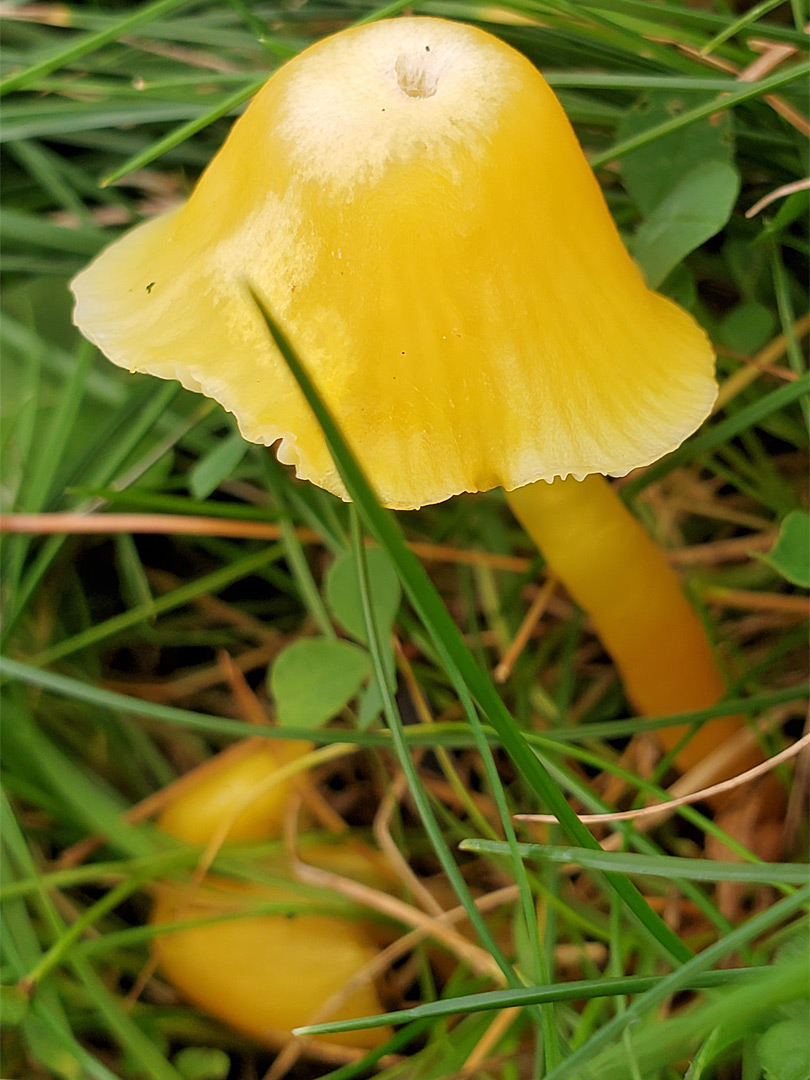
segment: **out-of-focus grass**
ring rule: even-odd
[[[346,625],[327,582],[339,556],[364,565],[362,525],[334,498],[297,482],[257,447],[241,448],[221,410],[174,387],[112,369],[71,327],[67,282],[117,231],[182,199],[252,92],[274,67],[309,43],[352,22],[402,11],[356,3],[301,4],[164,0],[154,4],[9,5],[3,9],[3,301],[2,510],[19,512],[86,511],[192,515],[279,524],[277,541],[194,535],[2,536],[3,609],[3,1076],[16,1077],[260,1076],[273,1057],[186,1006],[156,977],[134,1003],[126,1000],[149,956],[148,884],[192,867],[197,854],[168,848],[153,830],[120,817],[130,807],[237,737],[252,733],[215,658],[225,649],[266,701],[266,670],[283,648],[314,635],[346,636]],[[598,812],[663,795],[667,763],[656,769],[647,733],[671,719],[630,719],[620,686],[581,614],[559,593],[497,694],[485,674],[504,658],[543,571],[497,494],[463,498],[391,521],[359,494],[360,513],[396,566],[408,596],[396,611],[397,677],[384,701],[387,729],[362,697],[313,734],[282,723],[263,733],[359,745],[364,755],[331,765],[320,784],[353,828],[367,830],[392,774],[404,767],[415,794],[398,807],[393,833],[419,875],[447,879],[515,991],[525,978],[548,992],[504,1019],[512,998],[458,964],[437,974],[423,952],[414,953],[409,982],[390,980],[392,1009],[488,992],[487,1010],[462,1015],[448,1039],[447,1005],[409,1019],[393,1047],[407,1062],[384,1065],[384,1076],[439,1078],[459,1073],[482,1040],[493,1038],[481,1076],[753,1077],[799,1075],[779,1049],[802,1020],[806,991],[796,963],[806,899],[792,876],[753,865],[738,894],[728,890],[744,873],[715,858],[707,881],[688,872],[723,835],[708,807],[688,808],[649,831],[621,822],[611,828],[616,853],[590,872],[587,850],[559,862],[560,844],[589,837],[571,818],[546,833],[549,857],[535,863],[509,842],[509,814],[565,806]],[[802,590],[761,559],[788,513],[806,511],[806,190],[780,196],[752,218],[744,215],[761,197],[807,176],[805,5],[799,1],[753,9],[617,0],[489,4],[433,0],[407,10],[479,23],[525,52],[554,85],[597,171],[611,210],[631,246],[656,208],[645,200],[651,173],[674,185],[673,165],[717,156],[738,170],[741,191],[724,227],[701,246],[680,254],[661,287],[700,318],[717,346],[722,409],[676,453],[622,485],[635,510],[672,554],[717,643],[741,709],[759,724],[770,753],[800,736],[807,675]],[[789,798],[770,850],[784,863],[801,864],[808,842],[801,810],[807,776],[787,765],[779,776]],[[713,970],[732,952],[750,966],[776,965],[767,986],[727,978],[684,998],[693,951]],[[261,881],[263,847],[230,849],[215,865],[222,872]],[[521,886],[497,923],[477,918],[471,898],[511,881]],[[296,1064],[296,1077],[365,1075],[366,1064],[325,1065],[313,1059]],[[385,626],[365,638],[381,678],[395,663]],[[61,854],[95,833],[107,840],[79,866],[59,863]],[[401,540],[443,547],[421,572]],[[744,831],[730,849],[752,864],[762,839]],[[738,79],[763,54],[774,62],[754,83]],[[639,979],[599,995],[602,977]],[[508,571],[490,557],[517,558]]]

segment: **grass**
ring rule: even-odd
[[[283,7],[251,0],[161,0],[148,6],[102,3],[3,9],[3,285],[2,512],[73,515],[56,523],[42,516],[0,537],[3,581],[2,1074],[10,1078],[140,1078],[362,1077],[627,1078],[650,1080],[805,1077],[807,894],[806,770],[790,758],[774,772],[784,811],[775,820],[752,785],[661,817],[584,826],[575,814],[618,811],[665,799],[675,776],[656,752],[653,732],[684,717],[635,718],[585,616],[557,589],[515,656],[509,651],[545,571],[496,491],[397,516],[380,507],[316,396],[312,396],[354,507],[296,480],[261,448],[244,446],[220,408],[171,384],[118,371],[80,339],[70,323],[69,279],[124,228],[184,196],[265,74],[309,43],[346,25],[403,11],[347,1]],[[526,53],[554,86],[594,167],[624,239],[663,274],[660,288],[699,317],[717,348],[721,403],[713,419],[675,453],[620,483],[621,494],[673,557],[729,675],[729,703],[688,715],[695,726],[726,708],[747,715],[769,757],[800,739],[806,703],[807,318],[807,188],[785,192],[749,218],[747,209],[807,175],[807,9],[801,1],[752,7],[608,0],[503,3],[428,0],[407,10],[479,23]],[[318,793],[366,840],[390,792],[386,830],[408,862],[397,895],[419,908],[420,887],[466,912],[470,956],[433,929],[384,972],[383,999],[399,1024],[388,1044],[366,1056],[268,1050],[196,1010],[147,967],[156,930],[147,919],[156,882],[193,873],[200,852],[168,841],[130,810],[240,738],[258,735],[333,745],[335,755],[312,774]],[[700,228],[669,226],[652,247],[644,234],[663,199],[677,209],[682,176],[709,161],[737,176],[731,201],[710,186]],[[314,639],[355,656],[359,679],[335,698],[309,691],[307,651]],[[217,874],[271,886],[280,841],[228,846],[214,855]],[[330,908],[357,919],[361,901],[300,885],[293,912]],[[393,939],[413,929],[405,909],[383,921]],[[550,811],[560,824],[531,826],[513,814]],[[111,515],[86,534],[78,514]],[[486,976],[468,958],[495,958]],[[504,888],[504,900],[487,912],[486,897]],[[506,663],[502,685],[489,673]]]

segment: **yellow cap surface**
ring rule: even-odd
[[[280,768],[312,750],[314,745],[306,741],[253,739],[237,745],[209,761],[207,768],[196,776],[187,777],[182,790],[171,799],[161,812],[156,824],[165,832],[189,844],[206,845],[224,829],[222,841],[235,842],[273,838],[281,835],[294,780],[291,776],[274,782]]]
[[[378,955],[378,950],[365,933],[361,923],[337,916],[294,913],[301,896],[283,890],[212,879],[198,888],[162,885],[152,911],[151,924],[219,920],[155,936],[154,949],[163,975],[193,1004],[259,1041],[275,1047],[289,1040],[292,1029],[320,1018],[338,1020],[378,1014],[384,1011],[372,981],[366,979],[353,988],[346,988]],[[391,1036],[391,1028],[375,1028],[324,1037],[330,1042],[364,1048],[376,1047]],[[264,902],[290,906],[289,914],[247,914],[238,918],[227,918]]]
[[[341,495],[345,494],[319,429],[246,290],[249,280],[284,327],[384,503],[410,509],[454,494],[595,472],[619,476],[672,450],[707,417],[716,393],[711,346],[690,315],[649,289],[622,245],[597,184],[561,107],[540,74],[521,54],[481,30],[433,18],[400,18],[346,30],[315,45],[281,68],[257,95],[183,207],[136,228],[100,255],[74,282],[77,325],[118,365],[172,379],[216,399],[235,415],[246,439],[278,446],[278,459],[295,465],[298,475]]]

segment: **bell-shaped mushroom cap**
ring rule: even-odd
[[[687,313],[647,288],[621,241],[564,112],[539,72],[521,54],[479,29],[432,18],[399,18],[347,30],[314,45],[275,73],[249,107],[183,207],[136,228],[99,256],[74,282],[77,325],[115,364],[171,379],[214,398],[235,415],[245,438],[269,445],[281,439],[277,457],[316,484],[345,495],[321,434],[247,290],[248,281],[260,293],[290,338],[384,503],[410,509],[460,493],[596,472],[619,476],[674,449],[707,416],[715,396],[713,357],[706,336]]]

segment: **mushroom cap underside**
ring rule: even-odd
[[[344,31],[307,50],[276,73],[250,105],[184,206],[131,230],[75,280],[77,324],[116,364],[168,378],[213,397],[234,414],[247,440],[278,445],[279,460],[295,465],[298,475],[346,496],[319,427],[273,342],[249,291],[255,288],[284,328],[384,504],[413,508],[462,492],[595,472],[619,476],[672,450],[705,419],[715,398],[714,359],[705,334],[686,312],[648,288],[622,245],[603,198],[561,107],[536,69],[520,54],[483,31],[437,19],[403,18]]]

